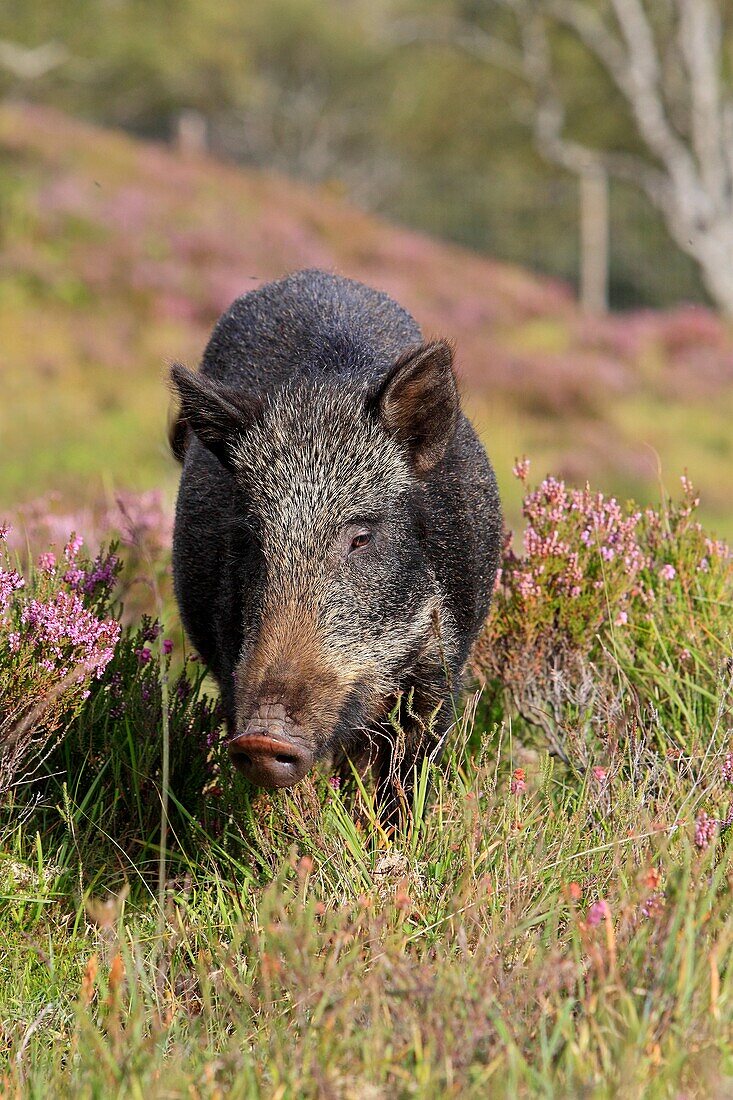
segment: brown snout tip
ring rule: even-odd
[[[270,788],[283,788],[293,786],[303,778],[313,763],[313,753],[305,746],[294,742],[256,733],[242,735],[229,743],[228,750],[233,763],[250,781],[259,786]]]

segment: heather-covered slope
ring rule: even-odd
[[[693,307],[590,321],[579,313],[567,287],[368,217],[333,196],[276,177],[252,173],[91,128],[51,111],[7,105],[0,110],[0,186],[2,254],[0,261],[0,363],[3,399],[0,403],[0,507],[7,509],[41,492],[55,489],[75,504],[126,487],[174,486],[175,470],[167,454],[164,430],[168,397],[164,381],[166,360],[196,363],[212,322],[234,297],[262,281],[303,266],[318,266],[355,276],[387,290],[413,311],[427,333],[454,337],[467,396],[509,496],[510,514],[518,498],[508,473],[515,453],[530,452],[538,473],[548,468],[580,483],[589,477],[622,495],[658,496],[658,468],[669,485],[685,466],[702,493],[704,513],[716,528],[731,531],[726,509],[733,470],[729,425],[733,411],[733,336],[713,314]]]

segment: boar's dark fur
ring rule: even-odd
[[[426,344],[414,319],[388,296],[357,282],[318,271],[303,271],[239,297],[217,323],[197,374],[176,365],[171,372],[181,403],[171,434],[172,446],[183,464],[174,535],[175,590],[186,631],[220,685],[234,761],[256,784],[290,787],[317,761],[347,772],[351,765],[373,771],[381,798],[395,807],[424,755],[438,756],[451,721],[464,666],[487,613],[496,573],[501,539],[500,507],[494,475],[481,444],[459,407],[449,344],[441,340]]]

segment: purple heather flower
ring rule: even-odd
[[[172,639],[167,638],[163,640],[162,646],[164,654],[169,655],[172,653],[174,646]]]
[[[78,583],[86,594],[93,594],[99,585],[109,590],[113,585],[115,580],[115,572],[118,560],[116,555],[108,555],[105,559],[97,558],[90,574],[82,574]]]
[[[651,893],[647,899],[642,904],[640,908],[641,915],[647,919],[653,919],[659,916],[663,912],[665,904],[665,895],[663,890],[658,890]]]
[[[334,775],[328,778],[328,782],[329,786],[334,790],[339,790],[341,785],[341,780],[339,776]]]
[[[660,570],[659,576],[666,581],[672,581],[676,576],[676,568],[671,564],[667,562]]]
[[[721,772],[722,778],[725,783],[733,784],[733,752],[727,752],[722,765]]]
[[[25,586],[25,579],[16,571],[12,570],[7,571],[0,569],[0,614],[6,611],[13,593]]]
[[[710,818],[706,812],[702,811],[698,816],[695,825],[694,841],[697,847],[702,850],[707,849],[715,833],[716,821]]]
[[[145,646],[135,651],[140,664],[145,664],[151,659],[152,653],[148,646]]]
[[[158,637],[161,631],[161,624],[157,621],[153,621],[146,626],[142,635],[144,641],[154,642]]]
[[[38,568],[45,572],[52,572],[56,566],[56,557],[54,553],[49,551],[39,555],[37,563],[38,564]]]

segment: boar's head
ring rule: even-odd
[[[171,373],[181,399],[181,417],[206,448],[213,452],[233,477],[246,566],[240,600],[246,611],[245,637],[234,668],[232,760],[254,783],[272,788],[295,785],[318,759],[362,755],[390,702],[420,661],[440,659],[435,627],[436,613],[442,615],[441,632],[447,628],[440,593],[427,549],[432,524],[424,484],[443,458],[456,427],[458,400],[449,344],[439,340],[406,352],[379,383],[368,386],[336,375],[302,377],[269,395],[251,395],[175,365]]]

